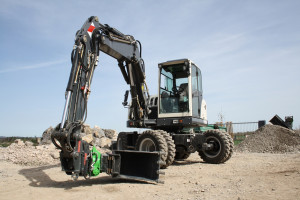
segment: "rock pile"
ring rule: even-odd
[[[81,135],[82,139],[86,141],[92,146],[97,146],[101,148],[109,148],[111,144],[112,141],[116,141],[117,139],[117,133],[115,130],[107,129],[101,129],[100,127],[96,126],[93,128],[92,128],[88,125],[83,125],[82,128]]]
[[[280,126],[268,124],[255,131],[254,134],[250,135],[234,149],[238,152],[246,152],[267,153],[281,153],[296,152],[300,152],[300,135],[294,131]]]
[[[25,143],[21,140],[17,141],[18,140],[17,138],[16,142],[5,148],[0,148],[0,159],[6,160],[12,162],[16,164],[34,166],[39,166],[53,164],[59,164],[59,150],[57,150],[53,144],[49,145],[33,146],[26,142]]]
[[[53,164],[59,164],[59,154],[60,150],[53,145],[51,141],[51,134],[54,128],[50,127],[43,132],[41,140],[39,146],[33,146],[33,143],[28,141],[24,142],[20,139],[16,139],[14,143],[9,146],[5,148],[0,148],[0,159],[9,161],[17,164],[33,166],[39,166]],[[91,146],[95,146],[102,153],[110,152],[109,148],[112,142],[117,140],[117,133],[115,130],[107,129],[102,129],[97,126],[91,129],[89,125],[83,125],[81,132],[82,139],[88,142]]]
[[[116,131],[111,129],[102,129],[98,126],[94,126],[92,129],[89,125],[85,124],[83,126],[82,124],[81,135],[82,139],[89,143],[92,146],[97,146],[101,148],[109,148],[109,145],[110,147],[112,141],[116,141],[117,139],[117,135],[118,135]],[[40,144],[43,145],[47,144],[51,144],[51,134],[54,129],[50,126],[49,128],[45,130],[42,136]]]

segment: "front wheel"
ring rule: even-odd
[[[127,134],[125,132],[121,132],[118,134],[117,143],[117,150],[127,150],[128,146],[127,138]]]
[[[169,166],[173,163],[175,157],[175,153],[176,151],[174,142],[171,135],[165,131],[161,130],[157,130],[165,139],[167,146],[168,151],[167,152],[166,164],[160,167],[163,169],[167,168]]]
[[[219,130],[209,130],[205,132],[204,133],[205,139],[205,143],[211,147],[205,150],[200,150],[198,151],[200,156],[203,160],[204,161],[208,163],[217,164],[226,162],[232,155],[233,153],[233,141],[231,137],[225,132],[223,132]]]
[[[163,135],[162,136],[159,132],[152,130],[148,130],[144,132],[138,137],[136,144],[136,150],[141,151],[147,151],[149,152],[158,151],[162,154],[160,154],[161,167],[166,165],[166,161],[168,152],[168,149],[166,141]]]

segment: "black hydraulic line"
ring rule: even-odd
[[[124,62],[118,62],[118,65],[124,78],[124,79],[128,85],[130,83],[129,80],[127,72],[125,71],[125,67],[123,63]]]
[[[70,74],[69,80],[67,86],[66,91],[73,91],[73,85],[75,78],[77,70],[78,64],[78,56],[79,52],[78,51],[78,46],[75,50],[74,55],[75,53],[72,65],[72,68]]]
[[[83,118],[81,124],[84,124],[87,118],[87,100],[84,94],[83,93],[84,103],[84,110],[85,114],[83,114]]]
[[[77,82],[76,86],[76,90],[74,91],[72,96],[75,96],[72,99],[72,104],[69,106],[74,106],[73,109],[71,109],[73,113],[72,113],[73,115],[71,121],[75,121],[77,120],[76,118],[78,110],[78,104],[79,104],[78,102],[80,101],[80,105],[81,107],[81,102],[79,99],[80,95],[80,88],[81,82],[81,78],[77,78],[80,79]],[[79,77],[83,76],[82,75],[82,71],[79,71],[78,74]]]
[[[139,40],[135,40],[139,43],[140,49],[140,58],[142,58],[142,46],[140,41]]]

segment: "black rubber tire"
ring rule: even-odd
[[[225,158],[223,162],[225,162],[229,160],[233,154],[234,150],[234,142],[232,137],[226,132],[224,132],[225,136],[226,136],[228,141],[229,141],[230,147],[230,151],[227,157],[228,158]]]
[[[183,160],[187,159],[190,155],[191,153],[187,151],[185,147],[183,146],[176,146],[175,160]]]
[[[167,157],[168,149],[166,141],[163,135],[160,134],[160,132],[152,130],[149,130],[145,131],[140,135],[139,136],[136,143],[136,150],[141,151],[157,151],[161,152],[160,159],[160,167],[166,165],[166,161]]]
[[[188,153],[181,153],[177,152],[175,156],[175,160],[185,160],[189,157],[191,153],[186,152]]]
[[[156,130],[165,138],[167,145],[168,149],[166,161],[165,160],[166,164],[161,166],[162,169],[164,169],[171,165],[173,162],[175,157],[176,147],[175,149],[175,144],[173,140],[171,135],[167,132],[162,130]]]
[[[117,150],[127,150],[128,143],[127,140],[127,134],[125,132],[121,132],[118,134],[117,143]]]
[[[226,162],[231,156],[233,152],[233,147],[231,141],[233,140],[228,137],[226,132],[223,132],[219,130],[207,130],[204,134],[206,138],[206,143],[210,144],[210,143],[214,145],[214,149],[213,150],[199,151],[199,155],[205,162],[214,164],[218,164]]]

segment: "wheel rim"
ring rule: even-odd
[[[210,136],[206,138],[206,143],[211,144],[213,145],[213,149],[204,151],[204,153],[207,157],[212,158],[213,158],[219,155],[221,151],[221,143],[219,139],[215,137],[211,136]]]
[[[156,150],[156,146],[152,139],[148,138],[146,138],[140,143],[139,150],[140,151],[145,151],[152,152]]]

